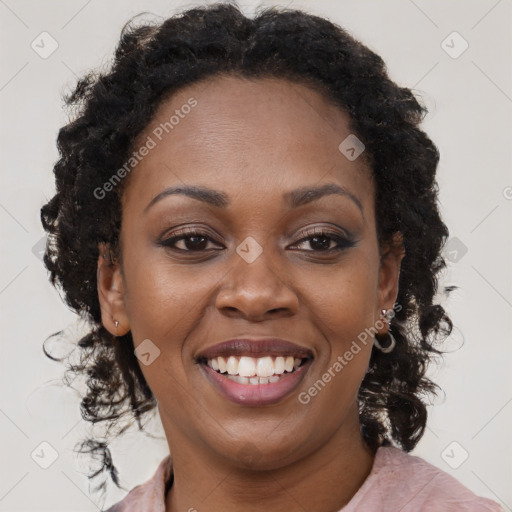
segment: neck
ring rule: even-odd
[[[190,450],[184,449],[186,444],[176,443],[176,447],[171,451],[173,463],[174,482],[166,497],[166,512],[188,511],[229,512],[239,512],[241,508],[248,512],[267,510],[289,512],[312,510],[319,512],[329,512],[338,511],[348,503],[369,475],[376,454],[367,447],[360,433],[358,417],[350,425],[346,425],[314,453],[287,466],[271,470],[244,470],[209,455],[195,445],[189,445]]]

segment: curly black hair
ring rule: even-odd
[[[137,363],[131,333],[115,338],[102,326],[97,287],[97,264],[101,242],[111,248],[113,257],[122,261],[118,243],[121,223],[121,200],[126,179],[111,191],[107,200],[99,200],[94,193],[126,162],[134,148],[134,141],[151,120],[162,101],[187,85],[226,73],[247,78],[271,77],[282,78],[314,88],[350,115],[352,132],[366,145],[365,155],[376,185],[375,210],[379,245],[392,242],[397,232],[401,234],[405,252],[399,276],[398,308],[390,326],[398,344],[391,355],[373,349],[368,370],[359,391],[361,432],[369,448],[393,445],[410,452],[425,432],[427,415],[426,397],[437,392],[438,386],[425,376],[428,363],[443,352],[435,347],[454,327],[443,307],[433,302],[438,288],[438,274],[446,265],[441,251],[449,234],[437,206],[438,187],[435,176],[440,154],[436,147],[419,126],[427,112],[410,89],[399,86],[390,79],[383,60],[332,21],[296,10],[275,7],[260,9],[253,18],[246,17],[235,3],[219,3],[187,10],[165,20],[137,23],[137,16],[125,23],[109,72],[90,71],[80,78],[73,91],[65,97],[66,104],[74,109],[74,119],[59,130],[57,142],[60,157],[54,166],[57,193],[41,210],[42,223],[49,236],[44,260],[53,285],[63,290],[65,302],[88,322],[90,331],[78,341],[81,356],[79,364],[70,366],[69,372],[87,377],[87,392],[81,402],[82,417],[91,423],[107,422],[107,433],[126,416],[142,430],[141,419],[158,405]],[[121,488],[106,436],[104,442],[92,437],[81,443],[82,451],[100,456],[101,466],[89,479],[107,470],[117,487]]]

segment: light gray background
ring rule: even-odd
[[[358,1],[299,0],[283,2],[239,2],[249,15],[257,5],[289,5],[328,17],[344,27],[383,57],[395,82],[415,89],[431,111],[423,126],[442,152],[439,173],[441,209],[451,233],[448,258],[452,260],[440,284],[460,286],[447,300],[439,295],[457,327],[448,344],[451,350],[464,346],[446,357],[444,363],[430,372],[445,392],[431,407],[427,432],[413,453],[451,474],[476,493],[499,501],[508,511],[512,510],[512,378],[511,374],[512,262],[511,85],[511,34],[512,4],[510,0],[454,1],[371,0]],[[60,97],[86,69],[108,64],[121,28],[130,16],[146,10],[166,17],[191,2],[144,0],[117,1],[93,0],[52,1],[0,0],[0,130],[1,165],[0,216],[2,242],[0,288],[1,339],[0,438],[0,511],[98,511],[85,476],[87,455],[77,460],[71,449],[86,433],[78,409],[78,394],[59,385],[64,367],[45,357],[40,347],[47,335],[65,327],[77,337],[76,316],[64,306],[55,290],[48,284],[46,271],[37,255],[37,245],[44,234],[39,218],[39,207],[54,194],[52,168],[58,156],[55,141],[58,130],[66,121]],[[149,439],[135,432],[114,445],[114,460],[127,490],[149,478],[168,449],[158,417],[149,426],[160,439]],[[45,30],[59,43],[56,51],[44,60],[30,46]],[[110,486],[105,507],[122,498],[126,493]],[[34,461],[49,461],[53,450],[41,442],[48,442],[59,456],[47,470]],[[470,47],[455,59],[465,43],[457,36],[446,37],[456,30]]]

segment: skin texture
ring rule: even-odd
[[[141,369],[158,402],[159,412],[173,458],[175,481],[166,499],[166,512],[188,511],[191,507],[202,511],[267,510],[332,512],[347,504],[369,473],[375,456],[365,445],[359,430],[357,392],[367,369],[372,348],[369,342],[306,406],[297,400],[297,394],[311,387],[351,345],[361,331],[376,324],[382,309],[392,308],[398,294],[398,277],[403,251],[400,245],[379,248],[375,224],[374,185],[362,157],[350,162],[337,148],[350,133],[348,116],[313,89],[276,78],[250,80],[225,75],[189,86],[162,103],[151,125],[138,137],[141,143],[192,96],[199,102],[131,172],[123,197],[121,239],[122,261],[109,265],[102,246],[98,263],[98,287],[103,323],[110,332],[119,336],[131,330],[136,348],[146,338],[158,346],[161,355]],[[314,361],[298,390],[278,403],[260,407],[245,407],[228,401],[206,380],[194,358],[198,352],[219,342],[242,335],[285,338],[314,351]],[[169,196],[144,209],[165,188],[178,185],[204,186],[226,194],[231,203],[223,209],[182,195]],[[348,196],[331,194],[292,210],[282,196],[293,189],[335,183],[357,197],[363,211]],[[321,227],[331,236],[349,237],[354,246],[328,253],[312,240]],[[157,244],[187,226],[210,240],[182,239],[174,243],[182,252]],[[264,250],[250,265],[235,250],[250,235]],[[336,239],[328,238],[324,246],[336,248]]]

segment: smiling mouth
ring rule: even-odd
[[[220,356],[212,358],[200,360],[199,362],[206,365],[219,374],[236,383],[247,385],[256,385],[277,383],[293,373],[307,362],[311,358],[299,358],[291,356],[266,356],[262,357],[238,356],[234,356],[224,357]]]
[[[313,362],[315,354],[312,348],[279,338],[253,338],[245,337],[227,340],[205,348],[195,356],[195,362],[201,368],[201,372],[221,396],[241,406],[259,407],[276,404],[287,399],[301,383]]]

